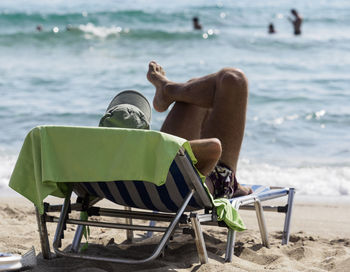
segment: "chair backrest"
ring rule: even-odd
[[[171,164],[165,184],[161,186],[157,186],[150,182],[138,181],[123,181],[101,182],[84,182],[75,184],[75,192],[80,195],[85,192],[90,195],[105,198],[115,203],[126,206],[163,212],[176,212],[182,204],[184,199],[191,189],[195,189],[195,193],[185,211],[191,211],[206,208],[212,208],[212,202],[207,194],[199,176],[197,172],[194,168],[187,152],[182,147]]]

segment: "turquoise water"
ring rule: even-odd
[[[0,189],[8,193],[7,184],[25,135],[34,126],[46,124],[96,126],[113,96],[119,91],[125,89],[138,89],[151,101],[155,90],[145,77],[149,60],[156,60],[164,67],[170,80],[185,81],[191,78],[214,72],[225,66],[239,67],[248,77],[250,94],[246,130],[237,176],[241,182],[269,184],[297,187],[299,194],[310,195],[316,194],[337,196],[350,194],[350,57],[350,2],[346,1],[216,1],[176,1],[169,3],[162,1],[38,1],[2,1],[0,8]],[[290,8],[295,8],[304,16],[303,33],[300,37],[293,36],[291,26],[287,19]],[[159,129],[166,113],[153,112],[152,129]],[[193,31],[191,23],[192,16],[198,16],[203,27],[202,31]],[[273,35],[267,34],[267,27],[270,22],[274,23],[277,33]],[[40,24],[44,27],[42,32],[37,32],[35,28]],[[66,30],[66,25],[71,25],[71,31]]]

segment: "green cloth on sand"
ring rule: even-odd
[[[194,165],[197,161],[187,140],[165,133],[149,130],[110,128],[55,126],[40,126],[31,130],[26,137],[21,150],[9,183],[10,187],[27,198],[37,206],[40,213],[43,213],[43,200],[49,195],[60,197],[64,197],[68,191],[70,182],[87,182],[125,180],[141,180],[153,183],[158,186],[164,184],[171,164],[181,146],[187,151]],[[216,199],[212,201],[217,208],[218,220],[224,220],[232,228],[236,230],[244,230],[245,226],[237,212],[228,201]],[[200,175],[204,184],[205,177]]]

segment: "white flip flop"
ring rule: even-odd
[[[19,269],[22,267],[21,260],[22,257],[19,255],[12,254],[6,253],[1,253],[0,251],[0,271],[7,271],[12,270]]]

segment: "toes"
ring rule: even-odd
[[[165,75],[165,73],[162,67],[157,63],[155,61],[151,61],[149,64],[149,69],[154,72],[160,73],[161,75]]]
[[[152,71],[156,71],[157,66],[156,62],[152,61],[149,63],[149,69],[154,70]]]
[[[165,76],[165,72],[161,65],[157,64],[156,65],[156,71],[162,75]]]
[[[164,76],[165,76],[165,72],[161,65],[160,65],[154,61],[152,61],[149,63],[149,67],[150,71],[154,72],[159,73]]]

